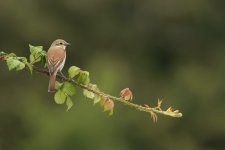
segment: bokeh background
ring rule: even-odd
[[[29,56],[28,44],[41,45],[47,50],[53,40],[61,37],[72,44],[67,50],[67,60],[64,73],[72,64],[90,72],[92,82],[97,84],[103,91],[117,96],[121,89],[128,87],[134,92],[134,103],[155,105],[158,98],[164,99],[163,105],[165,109],[171,105],[180,110],[184,116],[179,119],[163,116],[159,116],[158,123],[153,123],[149,114],[140,112],[116,102],[113,117],[107,116],[98,105],[94,106],[91,100],[83,98],[81,89],[77,88],[77,94],[74,98],[74,107],[67,113],[65,105],[58,105],[54,103],[53,94],[47,93],[48,77],[35,73],[31,76],[28,71],[18,72],[10,72],[4,63],[0,62],[0,150],[68,150],[72,149],[83,150],[150,150],[220,150],[225,149],[225,58],[225,2],[221,0],[99,0],[65,0],[61,1],[55,0],[1,0],[0,5],[0,50],[8,52],[14,52],[21,56]]]

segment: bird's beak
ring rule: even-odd
[[[65,45],[67,46],[71,45],[71,44],[66,42]]]

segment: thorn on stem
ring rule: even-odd
[[[150,112],[151,118],[152,118],[154,123],[156,123],[158,119],[157,115],[152,111]]]

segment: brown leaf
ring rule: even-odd
[[[114,106],[114,102],[110,99],[107,97],[103,96],[101,100],[101,105],[103,106],[104,110],[104,111],[108,111],[111,113],[108,115],[112,115],[113,113]]]
[[[5,61],[4,56],[0,56],[0,61],[4,61],[4,59]]]
[[[120,93],[120,96],[125,100],[132,100],[133,96],[133,95],[130,89],[128,88],[123,89]]]

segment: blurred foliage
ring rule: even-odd
[[[140,103],[149,103],[154,105],[157,98],[163,98],[164,105],[171,104],[180,108],[184,115],[183,119],[173,119],[165,117],[159,118],[158,123],[154,124],[147,116],[121,105],[116,105],[114,116],[109,118],[96,106],[92,107],[92,102],[78,94],[75,98],[74,106],[68,113],[63,106],[54,104],[53,95],[47,94],[48,78],[38,75],[30,76],[29,72],[20,72],[16,73],[8,72],[8,68],[0,62],[0,79],[1,83],[0,90],[0,150],[34,149],[76,149],[121,150],[160,149],[174,150],[179,149],[195,150],[225,149],[225,121],[222,116],[225,112],[224,108],[225,86],[224,81],[225,69],[225,29],[225,2],[221,0],[170,0],[166,1],[160,0],[78,0],[74,1],[70,0],[59,1],[47,0],[7,0],[0,3],[0,25],[0,50],[11,50],[21,56],[29,54],[29,43],[36,45],[44,45],[44,49],[48,49],[52,41],[58,38],[64,39],[73,45],[67,49],[67,60],[64,72],[73,64],[90,72],[92,80],[108,93],[115,95],[124,87],[131,87],[134,95],[133,101]]]

